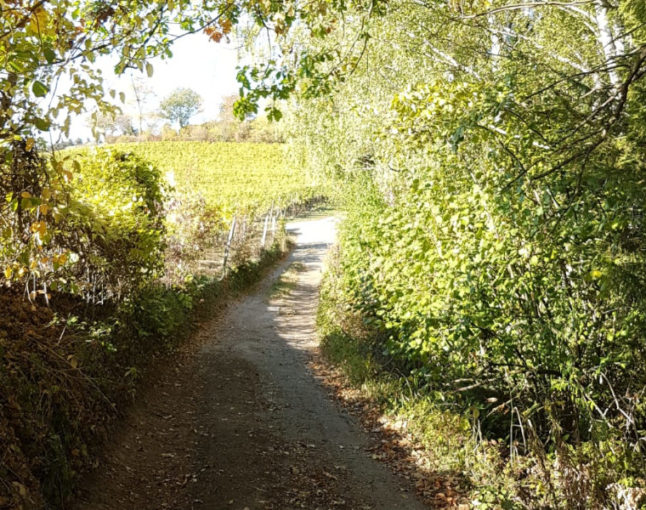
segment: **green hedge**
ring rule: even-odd
[[[528,190],[499,192],[505,177],[464,168],[455,157],[452,163],[432,165],[389,203],[372,183],[363,181],[349,201],[348,217],[341,229],[342,290],[351,308],[379,333],[375,353],[386,357],[418,387],[452,409],[469,417],[489,437],[504,439],[516,453],[549,457],[544,477],[558,488],[558,465],[588,472],[582,498],[602,501],[609,485],[623,480],[629,486],[644,476],[643,438],[646,430],[646,408],[642,396],[646,381],[646,296],[643,292],[646,274],[644,181],[638,168],[601,168],[587,174],[575,203],[565,211],[556,211],[552,201],[562,203],[580,176],[559,175],[542,184],[535,201],[526,199]]]
[[[166,244],[164,220],[164,203],[166,186],[159,170],[151,164],[132,154],[100,149],[93,152],[71,156],[77,169],[70,187],[68,206],[62,210],[55,245],[69,249],[71,260],[65,266],[58,280],[66,290],[88,294],[99,292],[97,288],[108,293],[110,297],[123,297],[162,274],[164,267],[164,252]],[[104,296],[92,295],[95,300]]]

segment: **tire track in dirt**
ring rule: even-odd
[[[335,219],[327,218],[290,224],[298,243],[289,258],[250,294],[231,307],[219,319],[201,327],[198,347],[179,354],[174,369],[164,373],[154,385],[146,389],[127,417],[100,467],[84,483],[76,509],[108,510],[199,509],[412,509],[426,509],[388,468],[370,457],[370,441],[356,419],[336,405],[306,365],[316,350],[315,316],[324,255],[334,239]],[[298,267],[288,294],[273,300],[268,297],[273,284],[288,267]]]

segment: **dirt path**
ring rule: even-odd
[[[153,388],[149,388],[130,412],[100,468],[86,480],[76,508],[97,510],[218,509],[418,509],[425,508],[384,465],[372,459],[367,450],[370,440],[353,418],[335,405],[306,365],[317,345],[314,324],[323,257],[334,237],[334,219],[328,218],[291,224],[298,243],[290,257],[251,294],[233,306],[217,321],[202,327],[200,348],[180,354],[175,369],[166,373]],[[290,267],[292,276],[289,292],[272,300],[269,296],[279,276]]]

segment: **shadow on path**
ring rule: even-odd
[[[323,259],[335,236],[335,219],[325,218],[288,226],[297,237],[297,245],[290,257],[250,295],[231,307],[220,320],[201,329],[201,347],[145,394],[145,399],[128,418],[128,425],[108,456],[105,468],[97,473],[83,492],[79,509],[244,509],[420,509],[425,508],[384,465],[372,459],[369,452],[370,440],[355,419],[337,406],[306,366],[316,348],[315,318]],[[293,263],[299,263],[298,277],[288,296],[272,301],[267,297],[273,283]]]

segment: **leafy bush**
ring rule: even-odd
[[[99,150],[88,154],[69,154],[62,158],[52,158],[47,171],[47,178],[38,185],[38,198],[29,192],[16,190],[7,196],[10,208],[0,211],[4,223],[12,226],[3,231],[3,247],[0,253],[5,270],[2,276],[6,283],[22,281],[31,289],[32,298],[56,290],[82,295],[90,302],[103,302],[108,298],[124,296],[160,275],[163,269],[163,251],[165,247],[165,236],[163,203],[165,190],[160,172],[154,167],[133,155],[111,151]]]
[[[164,186],[160,171],[151,164],[132,154],[106,150],[98,150],[94,153],[76,156],[74,160],[78,171],[71,193],[71,201],[62,227],[70,233],[59,244],[65,244],[78,258],[78,263],[70,267],[71,285],[84,279],[92,285],[95,296],[97,287],[114,295],[122,296],[159,276],[163,270],[163,254],[165,247],[164,208]]]
[[[473,182],[468,173],[462,181],[454,169],[450,175],[442,171],[432,172],[424,182],[416,181],[391,205],[381,202],[378,212],[363,207],[353,210],[344,226],[341,240],[345,289],[357,310],[373,325],[385,332],[387,340],[379,347],[398,359],[400,368],[465,411],[475,406],[488,433],[505,436],[511,428],[524,427],[528,443],[520,433],[509,440],[523,453],[535,446],[563,448],[562,444],[615,443],[613,451],[622,457],[625,477],[643,474],[640,449],[646,418],[640,396],[646,380],[644,352],[645,304],[639,293],[646,261],[641,258],[643,240],[634,234],[644,229],[635,225],[635,213],[641,206],[640,191],[633,193],[620,188],[590,191],[571,211],[543,224],[536,203],[508,196],[506,200],[493,200],[490,191]],[[599,491],[612,480],[603,476],[593,481]],[[630,189],[640,190],[638,175]],[[603,202],[603,216],[597,208],[598,200]],[[539,207],[549,207],[547,195]]]

